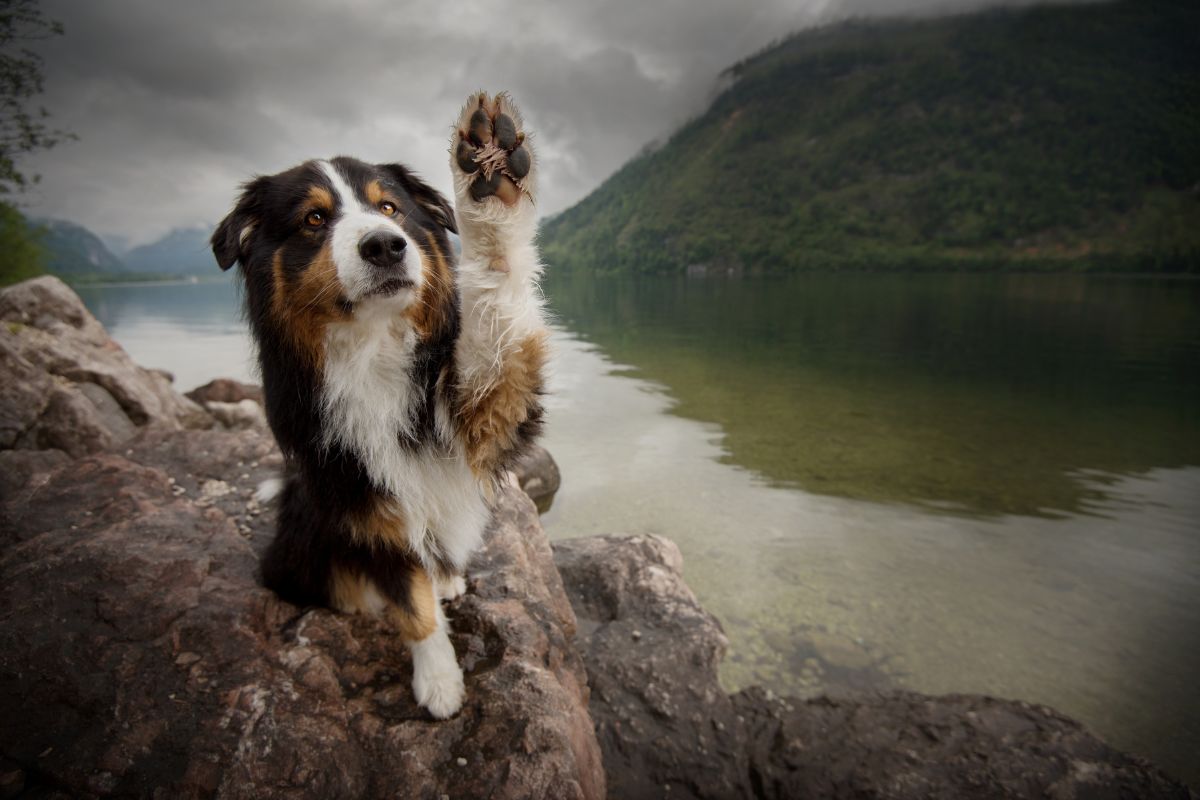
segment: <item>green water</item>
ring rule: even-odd
[[[677,401],[675,413],[721,425],[729,461],[759,472],[776,484],[834,496],[913,503],[975,515],[1076,513],[1098,494],[1093,481],[1080,479],[1080,469],[1125,475],[1155,468],[1200,464],[1200,281],[1136,281],[1075,276],[833,275],[770,282],[727,280],[558,281],[547,290],[565,326],[599,344],[611,358],[665,384]]]
[[[1148,754],[1179,776],[1200,779],[1200,346],[1200,281],[1075,276],[830,274],[777,280],[681,279],[555,279],[545,289],[562,327],[548,443],[564,470],[564,490],[545,522],[552,537],[607,533],[659,533],[680,542],[689,583],[725,626],[732,646],[722,677],[730,689],[757,683],[798,696],[896,686],[931,692],[981,692],[1048,703],[1083,720],[1117,746]]]
[[[668,535],[684,552],[686,578],[703,604],[720,618],[731,641],[721,679],[730,689],[758,683],[800,697],[896,686],[930,692],[979,692],[1046,703],[1080,719],[1114,745],[1147,755],[1180,777],[1200,784],[1200,342],[1200,281],[1089,277],[834,274],[773,281],[551,279],[546,288],[557,322],[546,442],[562,468],[565,483],[544,521],[551,537],[617,533]],[[174,372],[183,390],[220,375],[254,380],[252,352],[232,282],[89,287],[80,296],[137,361]]]

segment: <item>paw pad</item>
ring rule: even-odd
[[[525,180],[532,167],[532,155],[525,143],[525,136],[511,113],[511,102],[504,93],[490,100],[486,94],[480,93],[458,128],[454,151],[455,163],[465,175],[475,175],[469,186],[471,199],[480,202],[494,195],[508,205],[514,205],[522,194],[529,194]]]

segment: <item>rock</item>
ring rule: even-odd
[[[613,798],[966,798],[1071,798],[1098,797],[1193,798],[1188,789],[1146,762],[1111,749],[1072,720],[1044,706],[977,696],[931,697],[903,691],[806,701],[777,698],[757,687],[728,697],[721,690],[716,676],[726,643],[717,621],[705,612],[682,580],[682,559],[675,545],[656,537],[595,537],[554,542],[555,557],[580,624],[579,640],[592,686],[591,707]],[[821,642],[827,657],[858,663],[865,656],[856,644],[831,637]]]
[[[1010,798],[1089,798],[1094,797],[1191,798],[1191,791],[1146,762],[1111,749],[1076,722],[1047,707],[974,695],[925,696],[907,691],[848,699],[823,698],[802,702],[770,698],[759,688],[734,695],[735,710],[746,720],[749,776],[756,796],[767,798],[813,797],[836,798],[878,797],[950,800],[967,797]]]
[[[675,544],[659,536],[638,537],[594,537],[557,541],[553,543],[555,560],[580,623],[577,643],[587,666],[592,691],[590,708],[604,757],[611,798],[738,798],[751,796],[745,769],[744,745],[732,701],[718,682],[718,670],[728,642],[717,620],[702,608],[682,577],[682,556]]]
[[[251,399],[244,399],[235,403],[211,401],[204,404],[207,411],[221,424],[227,428],[236,429],[260,428],[265,430],[268,426],[263,407]]]
[[[233,379],[219,378],[185,393],[186,397],[201,405],[206,405],[211,402],[228,403],[239,403],[244,400],[250,400],[262,406],[263,402],[262,387],[254,385],[242,383]]]
[[[115,442],[119,443],[129,440],[137,431],[137,426],[132,422],[109,392],[95,383],[84,382],[75,384],[75,388],[89,400],[95,411],[96,416],[99,422],[112,436]]]
[[[10,495],[32,484],[39,483],[38,479],[70,460],[69,456],[61,450],[46,449],[44,450],[0,450],[0,503],[7,499]]]
[[[114,445],[119,441],[118,436],[104,424],[101,414],[85,395],[69,384],[61,385],[55,384],[50,390],[47,403],[37,420],[14,445],[22,449],[58,449],[75,456],[98,452]]]
[[[539,445],[534,445],[518,463],[514,469],[520,487],[534,502],[540,513],[545,513],[551,507],[553,499],[561,484],[561,476],[558,466],[548,451]]]
[[[196,404],[174,391],[169,381],[160,374],[137,366],[117,343],[112,340],[74,292],[57,278],[44,276],[17,284],[0,291],[0,320],[4,321],[9,335],[0,340],[0,346],[9,351],[8,360],[19,357],[36,369],[76,384],[91,383],[103,388],[119,405],[127,417],[136,425],[158,424],[170,426],[208,427],[212,419]]]
[[[37,796],[314,797],[410,796],[599,798],[605,794],[604,775],[590,717],[583,664],[570,642],[576,624],[531,501],[511,486],[500,491],[494,526],[471,569],[467,593],[448,607],[456,648],[467,671],[467,700],[460,714],[436,723],[411,699],[411,660],[397,636],[376,620],[287,605],[257,584],[257,552],[270,537],[270,512],[259,514],[248,534],[239,525],[260,475],[276,467],[271,440],[260,432],[168,430],[144,429],[122,452],[83,457],[52,468],[34,493],[7,494],[0,506],[0,719],[0,749],[6,774]]]
[[[842,669],[857,670],[866,669],[874,664],[874,659],[861,645],[845,637],[820,631],[810,631],[807,636],[815,651],[825,663]]]
[[[226,378],[218,378],[187,393],[186,396],[203,407],[224,427],[234,429],[267,428],[268,425],[263,407],[263,397],[261,387]]]

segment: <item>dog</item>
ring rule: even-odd
[[[450,137],[455,205],[401,164],[371,164],[345,157],[313,161],[245,183],[232,211],[217,227],[210,242],[221,270],[240,265],[246,314],[256,343],[268,422],[285,456],[285,478],[279,501],[277,531],[260,564],[263,583],[287,601],[385,618],[398,630],[412,654],[414,699],[436,719],[453,716],[464,702],[464,683],[439,602],[465,592],[464,569],[484,536],[497,484],[540,432],[548,339],[538,281],[542,269],[534,241],[537,164],[519,112],[507,94],[470,96]],[[448,234],[459,234],[462,253],[456,260]]]

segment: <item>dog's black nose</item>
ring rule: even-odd
[[[366,262],[383,269],[394,267],[402,261],[406,247],[406,242],[404,238],[396,233],[385,231],[373,231],[362,238],[358,246],[359,254]]]

